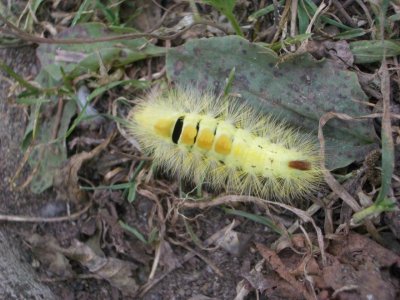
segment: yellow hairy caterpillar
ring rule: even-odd
[[[129,130],[140,144],[144,152],[153,157],[156,166],[199,184],[206,182],[216,190],[224,189],[231,192],[277,198],[284,201],[298,196],[302,196],[316,189],[321,180],[320,160],[316,145],[312,139],[267,116],[262,115],[246,105],[238,103],[234,98],[215,97],[212,93],[202,92],[189,88],[169,90],[165,93],[151,93],[137,104],[128,117]]]

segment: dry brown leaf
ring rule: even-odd
[[[125,295],[131,295],[137,292],[138,286],[133,276],[133,271],[136,267],[133,263],[112,257],[103,257],[96,254],[93,249],[78,240],[74,240],[69,248],[62,248],[55,239],[50,237],[42,237],[38,235],[35,235],[27,240],[38,253],[44,253],[51,259],[59,258],[60,256],[68,258],[78,262],[89,270],[93,275],[95,277],[103,279],[107,281],[113,286],[117,288]]]
[[[231,254],[235,256],[239,256],[241,255],[248,249],[250,241],[252,237],[250,234],[247,234],[232,230],[228,232],[227,233],[215,243],[220,246],[224,249]]]
[[[76,203],[82,202],[86,200],[86,193],[80,189],[79,182],[78,173],[82,166],[85,161],[89,160],[98,155],[101,151],[105,149],[114,137],[114,132],[105,140],[99,145],[95,148],[89,152],[83,152],[76,154],[69,158],[65,166],[59,171],[57,173],[54,178],[54,188],[56,189],[59,199],[72,201]]]
[[[31,245],[31,249],[35,258],[39,260],[42,265],[47,269],[45,270],[62,277],[69,277],[73,275],[73,272],[68,260],[62,253],[53,250],[54,246],[58,246],[58,242],[54,237],[48,236],[39,236],[38,234],[34,234],[27,239],[27,242]]]
[[[305,286],[298,281],[289,271],[280,258],[276,253],[267,247],[262,244],[258,243],[257,242],[256,246],[261,255],[276,273],[296,290],[303,295],[304,299],[314,299],[310,293],[306,290]]]
[[[358,263],[368,260],[373,261],[379,268],[385,267],[389,267],[397,263],[400,267],[400,256],[385,248],[369,238],[363,235],[358,234],[350,232],[347,237],[340,241],[333,241],[329,249],[330,253],[338,257],[341,261],[345,261],[351,263],[356,267],[358,267]]]
[[[353,300],[364,299],[373,299],[388,300],[395,299],[396,291],[394,286],[389,282],[385,281],[382,277],[380,272],[376,268],[372,266],[357,270],[352,266],[348,264],[341,264],[337,259],[332,265],[324,268],[323,273],[323,278],[328,287],[332,288],[335,291],[333,295],[339,295],[339,299]]]

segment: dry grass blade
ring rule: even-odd
[[[354,118],[346,114],[329,112],[325,114],[320,118],[318,133],[318,137],[320,144],[320,154],[322,158],[321,163],[321,169],[323,170],[324,176],[326,182],[332,190],[334,192],[348,205],[352,208],[354,212],[358,212],[361,210],[361,206],[357,202],[344,188],[333,176],[326,168],[324,163],[325,157],[325,141],[322,128],[329,120],[333,118],[337,118],[348,121],[359,120],[370,117],[371,116],[366,116],[362,118]],[[380,241],[381,239],[380,235],[370,220],[366,220],[366,225],[367,229],[374,239]]]
[[[330,120],[334,118],[338,118],[342,120],[351,121],[355,119],[348,115],[331,112],[328,112],[321,117],[319,123],[318,133],[318,137],[320,144],[320,155],[323,159],[321,161],[321,169],[323,170],[324,176],[326,182],[332,190],[356,212],[360,210],[361,206],[357,202],[338,182],[329,171],[326,169],[324,161],[325,161],[325,141],[322,129],[325,124]]]
[[[381,90],[383,98],[383,106],[382,129],[382,169],[383,175],[381,189],[377,199],[377,201],[382,201],[387,195],[389,191],[392,177],[394,169],[394,146],[393,142],[391,121],[390,114],[391,109],[390,106],[390,78],[389,73],[387,67],[386,59],[384,59],[382,64],[381,71]]]

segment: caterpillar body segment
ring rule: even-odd
[[[225,189],[230,192],[276,198],[285,201],[304,195],[316,189],[321,180],[320,160],[315,143],[308,137],[300,134],[283,123],[279,123],[270,117],[261,115],[247,106],[239,104],[232,98],[223,100],[215,97],[210,93],[203,93],[190,89],[176,89],[163,94],[151,93],[135,107],[129,117],[129,130],[142,146],[145,153],[153,157],[156,165],[197,183],[207,182],[216,189]]]

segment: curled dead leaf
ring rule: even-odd
[[[290,286],[298,291],[306,299],[314,299],[312,295],[308,292],[305,286],[301,283],[290,273],[288,269],[280,258],[276,253],[276,252],[272,250],[260,243],[256,243],[257,249],[264,259],[265,259],[266,263],[270,265],[272,270],[273,270],[278,274],[280,278],[286,281]]]
[[[54,237],[48,236],[41,236],[37,234],[34,234],[26,239],[31,246],[31,249],[35,258],[40,261],[40,262],[47,271],[61,277],[68,277],[72,276],[73,272],[70,264],[68,260],[65,255],[57,251],[54,251],[54,248],[58,246],[58,242]]]
[[[136,267],[133,263],[112,257],[103,257],[95,253],[95,251],[87,245],[77,240],[73,240],[72,244],[69,248],[64,248],[59,245],[56,239],[52,237],[42,236],[36,234],[28,238],[28,242],[32,247],[33,251],[41,258],[45,259],[54,265],[57,262],[62,261],[65,270],[69,270],[70,266],[66,258],[79,262],[83,266],[87,268],[93,275],[95,277],[103,279],[107,281],[113,286],[117,288],[125,295],[131,295],[137,292],[138,286],[133,276],[133,271]]]
[[[113,138],[115,134],[113,132],[108,138],[95,148],[89,152],[83,152],[76,154],[69,158],[67,162],[62,169],[58,171],[54,178],[54,186],[57,192],[58,198],[64,200],[69,200],[78,203],[85,201],[87,197],[85,192],[80,189],[78,173],[82,166],[84,162],[93,158],[97,156],[100,152],[106,148]]]

